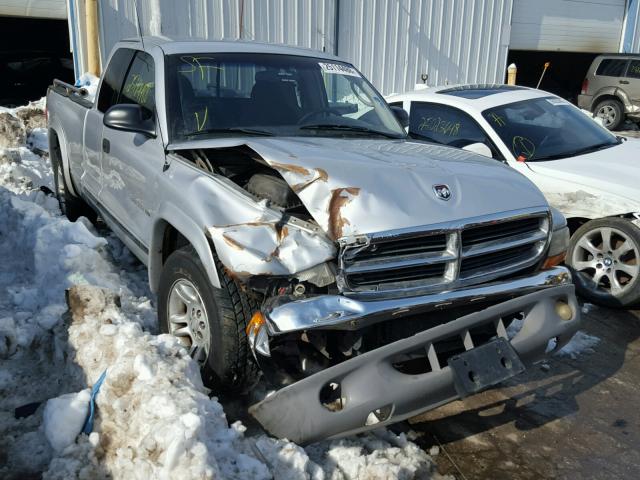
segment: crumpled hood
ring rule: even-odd
[[[638,187],[640,183],[640,139],[630,139],[618,145],[599,151],[574,157],[550,161],[532,162],[527,163],[530,169],[536,173],[554,178],[568,183],[578,190],[583,186],[600,191],[611,197],[621,197],[640,205],[640,191]]]
[[[232,139],[203,140],[174,146],[174,149],[227,147],[233,144],[245,144],[255,151],[288,182],[320,226],[334,239],[355,235],[433,224],[531,207],[543,207],[548,205],[541,192],[525,177],[497,161],[458,149],[404,140],[351,139],[294,137],[270,138]],[[451,198],[445,202],[434,194],[434,185],[446,184],[451,191]]]

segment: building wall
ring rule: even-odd
[[[351,61],[385,94],[413,89],[416,83],[421,83],[421,75],[426,72],[429,86],[456,83],[484,83],[503,82],[509,43],[512,0],[342,0],[340,6],[338,50],[341,56]]]
[[[140,20],[144,34],[199,37],[212,39],[237,38],[297,45],[334,53],[352,62],[385,94],[413,88],[423,73],[429,74],[428,84],[468,82],[502,82],[508,47],[512,0],[243,0],[138,0]],[[99,12],[101,27],[101,57],[104,64],[112,47],[119,39],[137,36],[135,0],[101,0]],[[83,54],[85,42],[82,21],[84,17],[83,0],[68,0],[76,6],[76,42],[78,46],[78,70],[82,72],[86,65]],[[339,9],[339,36],[335,35],[336,13]],[[243,5],[242,35],[240,35],[240,11]]]
[[[0,16],[7,16],[26,17],[37,18],[62,19],[67,19],[66,0],[0,0]]]
[[[140,22],[144,35],[160,35],[214,39],[242,39],[297,45],[322,50],[333,51],[335,0],[243,0],[184,0],[179,2],[172,0],[138,0]],[[101,55],[104,63],[112,47],[120,38],[137,37],[135,6],[133,0],[102,0],[100,4],[101,34]],[[242,8],[242,31],[240,35],[240,12]]]
[[[628,0],[627,5],[628,9],[625,18],[625,22],[622,46],[621,51],[627,53],[640,53],[640,0]]]

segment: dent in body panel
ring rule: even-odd
[[[242,280],[258,275],[292,276],[336,257],[336,246],[317,225],[289,215],[284,211],[270,207],[267,200],[259,200],[229,179],[211,171],[209,166],[191,162],[182,156],[178,156],[179,162],[173,162],[173,171],[179,169],[192,178],[184,178],[194,193],[193,198],[204,199],[198,207],[202,214],[202,221],[205,226],[205,233],[214,246],[219,260],[233,277]],[[177,167],[185,163],[191,164],[198,169],[197,173],[191,168]]]
[[[637,202],[627,201],[623,198],[609,196],[611,195],[593,193],[582,190],[575,191],[567,191],[545,192],[550,205],[556,208],[562,212],[566,218],[572,218],[576,217],[593,219],[611,216],[621,215],[637,211],[638,207]]]

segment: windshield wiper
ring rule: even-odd
[[[528,161],[536,161],[551,160],[560,159],[587,154],[617,145],[622,142],[617,142],[615,143],[603,143],[564,153],[534,158],[533,158]]]
[[[384,136],[388,138],[392,138],[396,139],[405,138],[404,136],[400,135],[359,126],[332,124],[310,124],[299,127],[300,129],[319,130],[341,131],[371,134]]]
[[[222,128],[209,128],[197,131],[191,132],[184,135],[190,137],[204,135],[208,134],[223,133],[241,133],[249,135],[274,136],[274,133],[266,130],[238,127],[226,127]]]

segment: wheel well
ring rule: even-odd
[[[58,136],[55,130],[49,128],[48,135],[50,146],[50,155],[52,166],[54,162],[59,162],[62,160],[61,155],[60,146]]]
[[[593,101],[592,106],[592,110],[594,110],[599,103],[605,100],[612,100],[616,101],[621,104],[623,104],[623,103],[617,96],[609,94],[603,94],[598,97]]]
[[[571,235],[579,228],[584,224],[589,221],[591,220],[587,218],[577,217],[567,218],[567,222]]]
[[[162,256],[162,264],[164,265],[169,255],[180,248],[190,245],[190,242],[174,227],[171,224],[167,223],[163,235],[162,248],[161,252]]]

